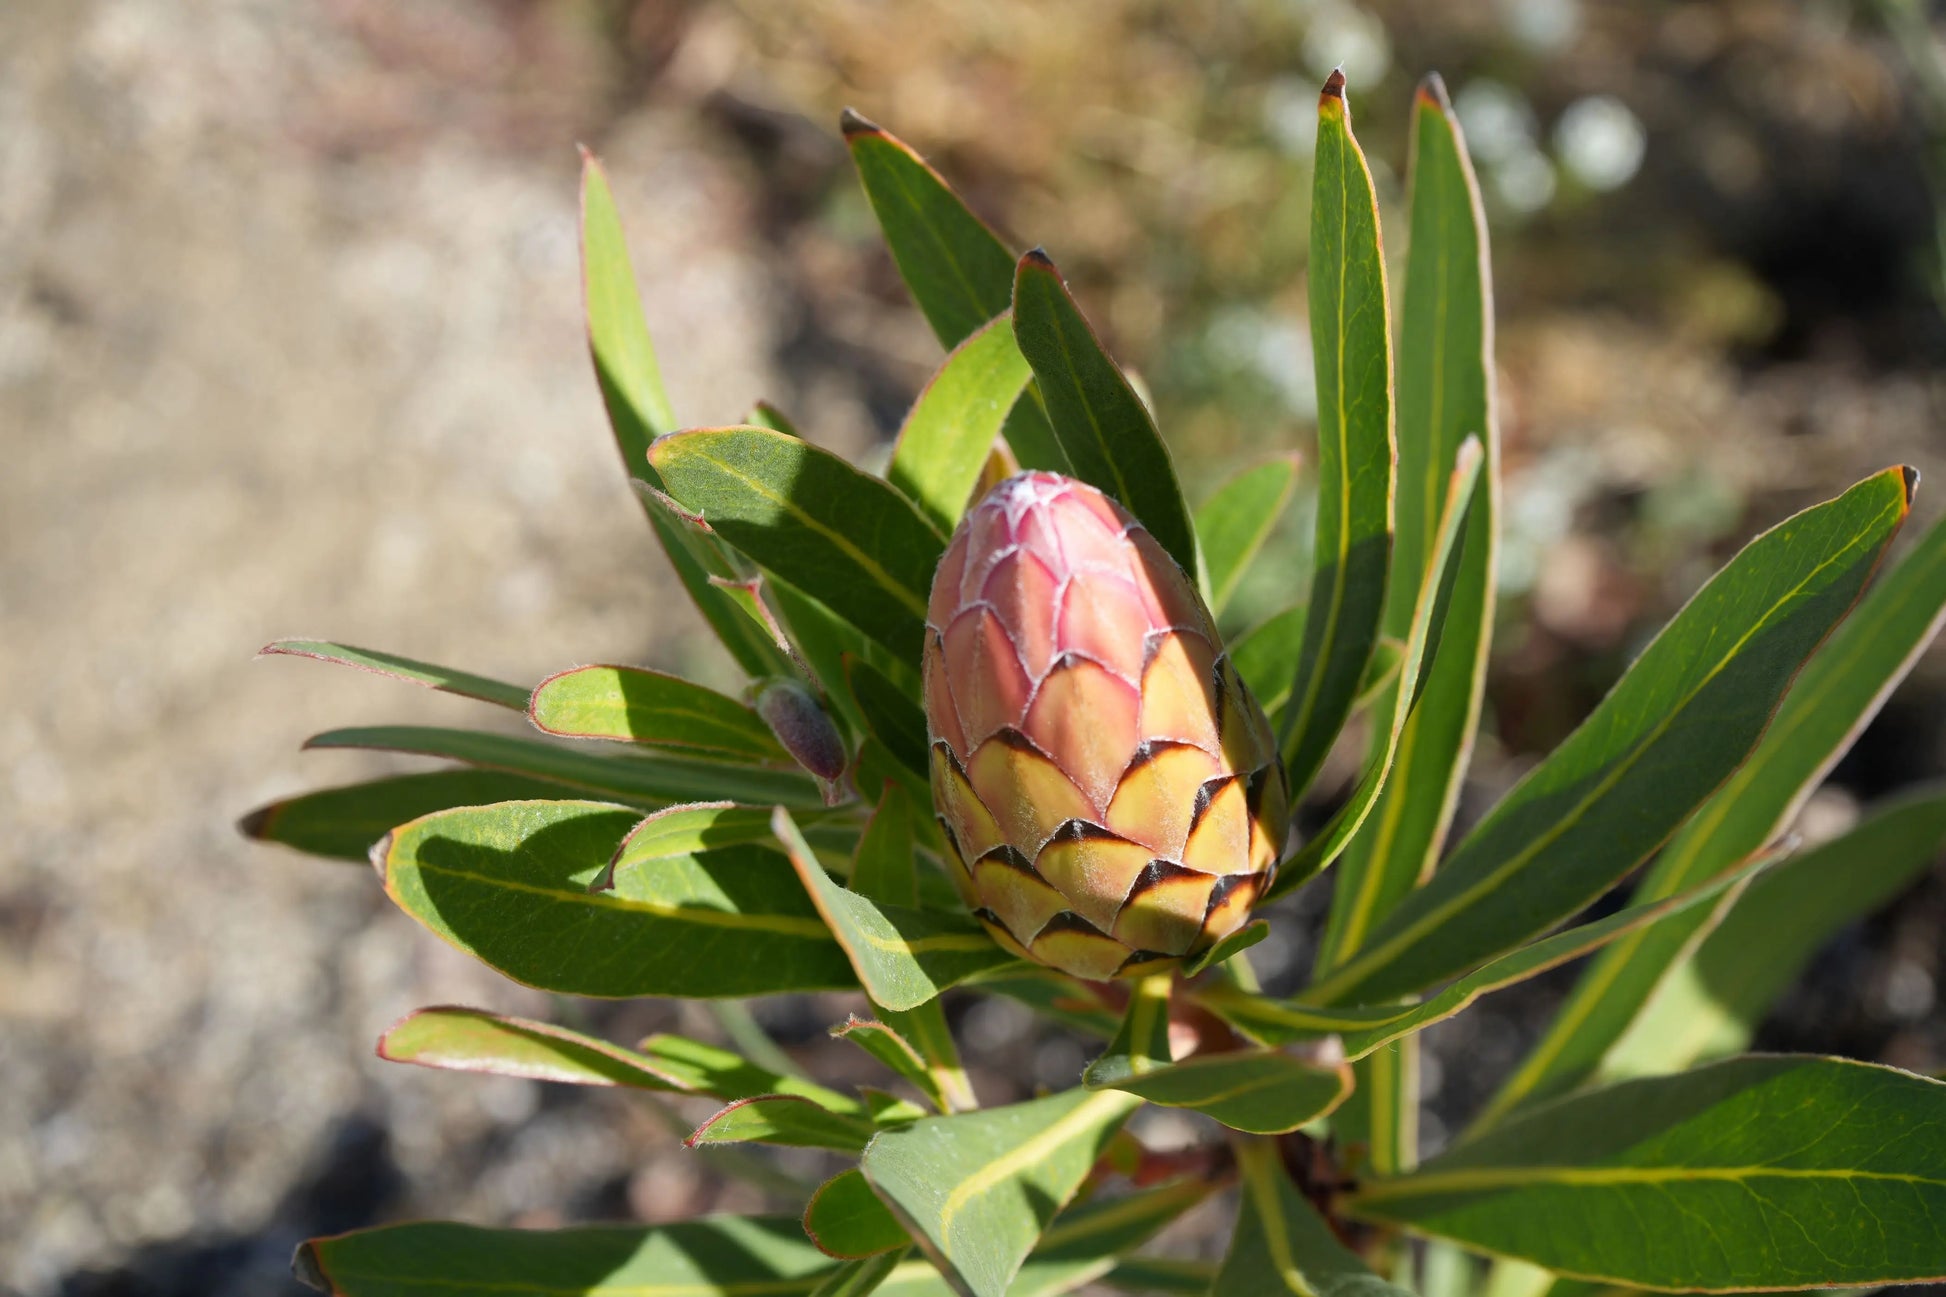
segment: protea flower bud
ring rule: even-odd
[[[999,942],[1029,957],[1089,980],[1149,971],[1205,949],[1240,926],[1271,877],[1287,824],[1288,794],[1268,721],[1221,649],[1209,614],[1176,561],[1124,509],[1092,487],[1059,475],[1034,471],[1000,482],[961,522],[934,576],[923,675],[935,802],[963,894]]]

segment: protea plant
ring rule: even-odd
[[[1460,132],[1435,78],[1416,97],[1402,293],[1394,316],[1373,190],[1336,74],[1320,96],[1308,280],[1318,397],[1313,561],[1275,574],[1289,607],[1239,628],[1229,602],[1294,489],[1291,457],[1244,471],[1192,512],[1147,405],[1105,350],[1045,254],[1015,256],[909,148],[854,114],[842,126],[899,270],[948,353],[874,476],[805,441],[768,405],[735,427],[681,429],[662,389],[602,170],[584,168],[583,249],[590,346],[618,446],[668,560],[748,685],[739,695],[638,666],[577,666],[529,688],[339,644],[283,641],[267,650],[336,660],[520,711],[538,735],[378,726],[319,735],[310,746],[407,750],[453,764],[273,803],[245,818],[246,832],[325,856],[372,861],[392,899],[435,934],[516,980],[571,996],[728,999],[804,991],[851,992],[854,1011],[832,1031],[878,1060],[896,1091],[820,1086],[733,1014],[742,1048],[660,1034],[633,1046],[452,1005],[422,1009],[384,1034],[380,1055],[403,1063],[638,1090],[650,1105],[716,1100],[690,1145],[752,1142],[827,1150],[831,1178],[767,1216],[551,1232],[405,1223],[305,1244],[300,1276],[338,1294],[1054,1294],[1086,1286],[1162,1293],[1581,1292],[1583,1284],[1702,1292],[1890,1284],[1946,1277],[1946,1085],[1863,1060],[1741,1054],[1765,1008],[1837,926],[1895,894],[1946,842],[1946,792],[1916,789],[1808,848],[1789,836],[1798,810],[1936,631],[1946,599],[1946,530],[1873,581],[1907,514],[1917,474],[1893,467],[1761,534],[1695,594],[1577,729],[1455,842],[1447,841],[1482,705],[1493,613],[1499,494],[1486,229]],[[1420,1162],[1415,1034],[1500,988],[1584,955],[1594,959],[1551,1026],[1452,1145]],[[1071,1088],[982,1108],[948,1010],[976,995],[1006,996],[1095,1043],[1097,1056]],[[1263,993],[1248,948],[1289,915],[1265,904],[1321,877],[1332,893],[1310,980],[1289,997]],[[1155,1150],[1127,1122],[1144,1102],[1200,1114],[1201,1146]],[[1160,1255],[1148,1240],[1192,1209],[1205,1223]],[[1625,906],[1577,916],[1646,863]]]

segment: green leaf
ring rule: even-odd
[[[861,1152],[875,1129],[869,1121],[834,1113],[808,1099],[790,1095],[772,1095],[736,1100],[711,1117],[683,1142],[692,1148],[721,1143],[757,1142],[790,1147],[819,1148],[854,1154]]]
[[[1106,1144],[1141,1101],[1119,1093],[1072,1091],[1001,1108],[920,1120],[902,1128],[879,1131],[865,1151],[860,1165],[865,1177],[930,1257],[976,1297],[1001,1297],[1055,1213],[1073,1196]]]
[[[835,455],[783,434],[748,426],[691,430],[659,438],[649,454],[673,497],[705,518],[714,531],[747,556],[804,590],[902,659],[917,661],[921,647],[927,597],[933,572],[944,547],[944,537],[911,504],[881,480],[857,470]]]
[[[1095,1078],[1119,1079],[1168,1065],[1172,1057],[1169,1035],[1169,1012],[1174,976],[1173,972],[1163,972],[1133,979],[1129,984],[1128,1004],[1119,1028],[1103,1055],[1095,1060],[1084,1072],[1084,1083],[1095,1084]]]
[[[1400,740],[1417,699],[1425,663],[1438,646],[1443,615],[1458,572],[1463,529],[1477,493],[1483,456],[1476,440],[1463,445],[1451,477],[1430,562],[1398,663],[1396,680],[1386,692],[1391,711],[1353,795],[1305,845],[1279,866],[1278,876],[1266,894],[1268,899],[1284,894],[1329,866],[1369,815],[1390,774]],[[1343,950],[1347,925],[1335,921],[1327,930],[1319,965],[1327,968],[1333,954]],[[1332,898],[1334,919],[1341,917],[1340,897],[1347,892],[1342,882]]]
[[[1079,478],[1121,501],[1186,572],[1196,576],[1202,571],[1194,529],[1166,448],[1145,405],[1105,350],[1074,302],[1053,263],[1038,249],[1021,258],[1014,285],[1014,329],[1020,350],[1034,369],[1056,437]]]
[[[1707,1291],[1935,1281],[1946,1277],[1946,1085],[1888,1068],[1830,1058],[1761,1056],[1726,1061],[1682,1075],[1634,1081],[1548,1103],[1434,1159],[1413,1175],[1366,1185],[1347,1201],[1351,1213],[1536,1263],[1565,1276],[1647,1287]]]
[[[655,1066],[651,1059],[606,1041],[558,1026],[456,1006],[438,1006],[417,1010],[386,1031],[377,1044],[378,1056],[391,1062],[567,1084],[626,1087],[660,1092],[691,1093],[693,1088]]]
[[[1850,608],[1908,511],[1908,472],[1894,468],[1866,480],[1835,500],[1806,510],[1758,537],[1709,582],[1656,638],[1586,721],[1502,800],[1423,887],[1411,893],[1379,924],[1356,954],[1309,988],[1308,998],[1324,1003],[1383,998],[1416,990],[1540,931],[1582,908],[1654,850],[1746,758],[1802,662]]]
[[[1452,983],[1424,1002],[1335,1006],[1307,999],[1277,1001],[1226,986],[1212,986],[1197,993],[1197,999],[1247,1036],[1267,1044],[1283,1044],[1342,1033],[1345,1054],[1355,1061],[1406,1035],[1460,1013],[1481,996],[1532,977],[1599,948],[1628,933],[1664,921],[1675,921],[1686,911],[1711,908],[1776,859],[1767,853],[1679,895],[1630,907],[1605,918],[1562,931],[1496,959]]]
[[[1278,722],[1292,691],[1292,663],[1296,662],[1302,650],[1308,613],[1306,606],[1300,605],[1282,609],[1229,644],[1229,654],[1233,664],[1274,724]]]
[[[787,852],[807,895],[848,955],[860,983],[874,1002],[894,1011],[912,1010],[936,997],[943,990],[973,975],[1016,962],[1015,958],[996,945],[974,919],[958,914],[880,905],[833,882],[811,850],[787,811],[779,807],[773,815],[772,830]]]
[[[926,1062],[906,1039],[886,1023],[860,1019],[853,1015],[842,1025],[831,1030],[831,1035],[854,1044],[918,1089],[939,1112],[949,1111],[949,1106]]]
[[[558,992],[605,997],[656,995],[710,997],[846,988],[855,984],[842,951],[791,877],[788,863],[775,852],[751,846],[659,858],[614,871],[611,890],[589,891],[638,815],[627,809],[591,802],[516,802],[435,813],[398,828],[373,852],[390,897],[434,934],[518,981]]]
[[[1937,524],[1922,537],[1910,555],[1882,576],[1803,669],[1753,754],[1688,822],[1653,864],[1639,891],[1644,899],[1670,894],[1773,839],[1796,817],[1804,802],[1873,716],[1939,629],[1946,604],[1946,524]],[[1619,942],[1589,967],[1534,1048],[1478,1119],[1488,1124],[1520,1105],[1572,1089],[1596,1073],[1605,1054],[1640,1020],[1646,1005],[1663,982],[1694,975],[1683,956],[1703,937],[1703,913],[1684,926],[1672,925]],[[1654,1039],[1637,1031],[1638,1042]]]
[[[417,1222],[310,1240],[299,1249],[292,1268],[304,1283],[336,1297],[451,1297],[458,1292],[491,1293],[512,1297],[735,1297],[809,1294],[835,1265],[805,1239],[791,1217],[708,1217],[661,1226],[599,1226],[547,1231],[486,1229],[444,1222]]]
[[[663,484],[648,463],[648,447],[653,438],[674,430],[677,425],[663,386],[613,197],[599,162],[584,151],[581,234],[584,296],[590,354],[621,460],[631,479],[646,477],[648,486],[659,491]],[[675,521],[644,496],[643,505],[653,530],[689,595],[726,648],[746,672],[759,678],[788,671],[788,658],[765,640],[722,591],[712,587],[707,577],[725,562],[713,540],[684,534]]]
[[[1294,799],[1309,788],[1349,714],[1386,606],[1387,570],[1391,553],[1394,474],[1391,332],[1379,216],[1368,167],[1351,130],[1341,75],[1334,74],[1320,98],[1310,237],[1309,306],[1318,395],[1319,453],[1314,568],[1308,618],[1291,700],[1282,719],[1283,746]]]
[[[1598,1075],[1603,1080],[1672,1071],[1746,1049],[1765,1013],[1799,976],[1812,957],[1841,930],[1892,901],[1946,851],[1946,790],[1936,784],[1909,792],[1876,808],[1851,831],[1782,863],[1756,880],[1689,957],[1659,984],[1629,1028],[1603,1058]]]
[[[748,413],[744,423],[799,437],[803,435],[795,424],[778,406],[767,400],[758,400]]]
[[[321,857],[368,863],[371,847],[393,827],[433,811],[516,800],[580,796],[579,791],[566,785],[494,771],[456,769],[393,777],[311,792],[264,805],[239,819],[238,828],[245,837],[282,844]]]
[[[1394,555],[1383,630],[1405,635],[1435,544],[1449,475],[1469,437],[1478,437],[1484,450],[1483,486],[1473,501],[1439,642],[1421,673],[1420,698],[1399,739],[1391,773],[1374,809],[1339,861],[1332,923],[1318,966],[1327,969],[1365,941],[1373,925],[1431,872],[1451,822],[1482,703],[1495,597],[1499,455],[1493,372],[1493,318],[1487,232],[1476,180],[1456,118],[1436,74],[1423,83],[1414,102],[1409,228],[1397,374],[1398,457]]]
[[[810,1297],[866,1297],[870,1294],[882,1291],[887,1280],[900,1268],[907,1249],[898,1250],[847,1262],[834,1272],[812,1293]]]
[[[1209,603],[1212,613],[1221,614],[1292,497],[1300,460],[1290,453],[1253,466],[1228,479],[1195,513],[1195,528],[1209,572]],[[1282,686],[1288,687],[1292,656],[1281,663]]]
[[[886,475],[889,482],[911,499],[942,533],[950,533],[966,509],[987,457],[1032,373],[1015,340],[1011,318],[1002,314],[979,327],[958,344],[918,397],[896,440]]]
[[[1150,1069],[1119,1074],[1114,1070],[1091,1067],[1084,1080],[1089,1089],[1117,1089],[1163,1106],[1191,1109],[1235,1130],[1258,1134],[1278,1134],[1292,1131],[1333,1111],[1350,1094],[1353,1080],[1350,1066],[1320,1067],[1275,1050],[1243,1050],[1196,1057]]]
[[[1398,681],[1407,646],[1402,640],[1382,635],[1374,645],[1353,702],[1354,711],[1362,710],[1375,703],[1381,693],[1386,692]],[[1383,744],[1386,740],[1382,735],[1379,741]]]
[[[1261,1140],[1241,1140],[1236,1147],[1242,1183],[1242,1210],[1228,1253],[1210,1291],[1211,1297],[1268,1297],[1279,1292],[1299,1297],[1408,1297],[1408,1291],[1381,1280],[1342,1244],[1290,1181],[1279,1160],[1275,1145]]]
[[[538,777],[648,808],[672,802],[736,799],[747,802],[784,804],[812,811],[824,805],[814,781],[798,771],[760,769],[671,754],[595,754],[528,738],[483,732],[416,726],[379,726],[338,729],[314,736],[303,745],[308,749],[358,749],[400,752],[451,759],[482,768]]]
[[[1027,1007],[1034,1012],[1084,1035],[1109,1041],[1117,1034],[1122,1018],[1110,1010],[1088,984],[1041,966],[1021,962],[1002,971],[980,977],[976,983],[982,992],[1005,996]]]
[[[291,639],[276,641],[259,650],[259,656],[290,655],[331,662],[517,710],[526,710],[528,691],[516,685],[383,652],[330,642]]]
[[[597,665],[571,669],[547,678],[533,692],[528,711],[533,724],[544,732],[566,737],[611,739],[677,749],[726,760],[757,762],[789,759],[761,719],[748,707],[734,699],[683,678],[661,672],[621,666]]]
[[[895,784],[887,784],[859,842],[849,886],[853,892],[874,902],[916,909],[920,902],[913,835],[914,812],[910,798]]]
[[[851,1167],[826,1182],[811,1196],[803,1217],[804,1232],[820,1250],[832,1256],[849,1259],[862,1258],[907,1247],[911,1241],[905,1229],[877,1197],[859,1170]]]
[[[1209,1262],[1163,1257],[1135,1256],[1119,1258],[1100,1282],[1119,1292],[1138,1294],[1163,1294],[1167,1297],[1207,1297],[1217,1275],[1217,1268]]]
[[[929,751],[924,713],[912,695],[871,664],[850,654],[841,657],[845,681],[870,734],[878,739],[888,752],[917,777],[925,777],[928,771]]]
[[[1258,917],[1213,945],[1202,954],[1186,962],[1182,970],[1184,977],[1193,977],[1212,967],[1222,964],[1234,956],[1261,942],[1269,935],[1270,927],[1267,920]]]
[[[775,844],[769,822],[770,808],[741,806],[724,801],[673,806],[653,813],[634,826],[618,846],[610,860],[591,885],[593,892],[613,889],[616,871],[653,867],[653,861],[670,856],[684,856],[749,843]]]
[[[781,1074],[756,1064],[736,1053],[681,1036],[658,1033],[638,1042],[637,1050],[655,1070],[691,1091],[726,1100],[732,1100],[782,1094],[802,1097],[834,1113],[858,1115],[866,1111],[860,1102],[797,1076]]]

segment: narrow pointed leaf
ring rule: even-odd
[[[1538,1264],[1565,1276],[1647,1287],[1707,1291],[1938,1281],[1946,1271],[1946,1085],[1885,1067],[1819,1057],[1752,1056],[1674,1076],[1634,1081],[1547,1104],[1429,1161],[1416,1174],[1364,1186],[1347,1204],[1352,1213]]]
[[[397,825],[434,811],[515,800],[581,797],[582,791],[568,785],[489,770],[456,769],[385,778],[357,784],[314,791],[267,804],[242,817],[237,826],[246,837],[279,844],[325,858],[368,863],[371,846]]]
[[[1193,526],[1166,448],[1148,410],[1084,319],[1051,260],[1036,250],[1021,258],[1014,286],[1014,330],[1021,351],[1034,370],[1055,433],[1077,477],[1121,501],[1187,573],[1197,574],[1201,569]]]
[[[677,805],[653,813],[631,829],[591,887],[601,892],[613,888],[615,872],[652,866],[651,862],[668,856],[687,856],[710,850],[750,843],[774,843],[769,824],[770,808],[741,806],[728,802]]]
[[[1084,1072],[1083,1082],[1091,1085],[1108,1082],[1167,1066],[1173,1060],[1169,1032],[1169,1012],[1174,972],[1164,972],[1135,979],[1130,985],[1128,1004],[1119,1029],[1106,1050]]]
[[[1244,1034],[1267,1044],[1282,1044],[1342,1033],[1344,1053],[1355,1061],[1406,1035],[1460,1013],[1481,996],[1525,980],[1659,922],[1679,922],[1686,912],[1719,908],[1753,876],[1773,863],[1775,855],[1762,855],[1729,872],[1678,895],[1633,906],[1597,921],[1572,927],[1493,960],[1420,1003],[1335,1006],[1302,1000],[1279,1001],[1217,985],[1199,993],[1197,998]]]
[[[450,1297],[460,1291],[487,1292],[511,1297],[725,1297],[810,1295],[837,1263],[815,1250],[791,1217],[708,1217],[660,1226],[599,1226],[547,1231],[487,1229],[445,1222],[417,1222],[310,1240],[300,1248],[292,1268],[303,1282],[334,1297]]]
[[[750,708],[732,698],[678,676],[632,667],[597,665],[571,669],[547,678],[534,690],[528,710],[531,721],[543,732],[568,737],[612,739],[670,748],[724,760],[759,762],[788,759],[764,723]]]
[[[1209,604],[1212,612],[1221,615],[1293,495],[1299,460],[1294,454],[1280,456],[1241,471],[1216,490],[1195,513],[1195,527],[1209,573]],[[1289,676],[1289,661],[1285,661],[1282,675]]]
[[[272,642],[259,651],[259,656],[290,655],[336,663],[516,710],[525,709],[528,690],[505,682],[388,653],[331,642],[291,639]]]
[[[855,469],[837,456],[785,435],[753,426],[692,430],[663,437],[650,451],[672,497],[704,517],[716,534],[750,558],[798,586],[903,659],[918,659],[931,575],[944,547],[944,538],[910,503],[879,479]]]
[[[820,1250],[831,1256],[850,1259],[860,1258],[907,1247],[911,1240],[905,1229],[877,1197],[859,1170],[852,1167],[819,1186],[806,1207],[803,1219],[804,1232]]]
[[[1312,585],[1305,635],[1290,702],[1282,719],[1284,751],[1294,797],[1308,789],[1348,716],[1384,613],[1392,534],[1394,460],[1391,331],[1378,211],[1365,158],[1352,135],[1342,74],[1334,73],[1320,98],[1310,238],[1309,305],[1318,394],[1318,500]]]
[[[1075,1090],[1047,1098],[971,1113],[925,1119],[876,1135],[862,1157],[861,1168],[868,1181],[935,1263],[950,1270],[973,1297],[1001,1297],[1057,1211],[1073,1196],[1106,1144],[1140,1101],[1119,1093]]]
[[[413,917],[444,940],[520,982],[563,993],[608,997],[659,995],[714,997],[851,987],[855,982],[842,951],[808,900],[791,884],[789,863],[775,852],[749,845],[645,861],[640,868],[617,870],[609,891],[588,890],[639,816],[629,809],[588,802],[515,802],[435,813],[398,828],[373,852],[389,896]]]
[[[730,799],[816,810],[824,805],[814,782],[801,772],[761,769],[672,754],[596,754],[533,739],[492,733],[417,726],[382,726],[339,729],[320,734],[305,742],[306,749],[359,749],[401,752],[452,759],[486,769],[533,776],[647,807],[674,802]]]
[[[1482,457],[1478,441],[1469,440],[1462,448],[1451,477],[1426,574],[1399,658],[1395,681],[1384,693],[1391,706],[1375,748],[1351,797],[1315,836],[1281,866],[1267,896],[1272,898],[1284,894],[1329,866],[1365,821],[1391,774],[1400,739],[1418,698],[1424,666],[1438,647],[1443,619],[1463,555],[1461,542],[1470,509],[1478,498]],[[1345,888],[1343,883],[1334,894],[1334,915]]]
[[[1164,1106],[1194,1110],[1234,1130],[1257,1134],[1278,1134],[1294,1130],[1333,1111],[1351,1093],[1352,1073],[1348,1063],[1327,1067],[1309,1064],[1276,1050],[1244,1050],[1197,1057],[1159,1067],[1122,1072],[1099,1065],[1091,1066],[1084,1079],[1089,1089],[1116,1089]]]
[[[1603,1058],[1597,1077],[1604,1080],[1673,1071],[1738,1052],[1748,1046],[1765,1013],[1797,979],[1816,953],[1840,931],[1892,901],[1946,851],[1946,791],[1936,784],[1903,795],[1875,809],[1853,830],[1784,862],[1758,879],[1685,961],[1661,981],[1631,1025]]]
[[[635,1049],[654,1069],[694,1092],[729,1100],[781,1094],[802,1097],[834,1113],[861,1115],[866,1111],[861,1102],[794,1075],[784,1075],[753,1062],[737,1053],[677,1035],[658,1033],[641,1040]]]
[[[649,442],[677,426],[663,386],[613,196],[598,160],[584,153],[581,232],[584,303],[590,354],[622,464],[631,478],[646,477],[651,488],[663,487],[647,460]],[[645,498],[643,505],[651,526],[688,594],[725,647],[748,674],[761,677],[787,670],[788,660],[761,637],[721,591],[712,587],[708,579],[724,560],[708,553],[713,543],[688,536]]]
[[[896,784],[886,786],[859,842],[849,887],[852,891],[874,902],[912,908],[919,906],[919,890],[913,839],[914,812],[910,798]]]
[[[1116,1292],[1173,1297],[1207,1297],[1217,1276],[1216,1266],[1209,1262],[1165,1257],[1136,1256],[1119,1258],[1100,1282]]]
[[[900,1267],[906,1254],[906,1249],[901,1249],[847,1262],[834,1272],[812,1293],[810,1297],[865,1297],[885,1290],[886,1283]]]
[[[776,405],[766,400],[759,400],[749,411],[745,422],[751,425],[765,428],[796,437],[803,436],[792,420]]]
[[[772,1095],[736,1100],[701,1124],[684,1142],[690,1148],[722,1143],[756,1142],[791,1147],[818,1148],[853,1154],[862,1150],[874,1131],[870,1121],[832,1112],[810,1100],[793,1095]]]
[[[1212,1297],[1401,1297],[1408,1297],[1408,1291],[1382,1281],[1348,1250],[1290,1181],[1271,1142],[1247,1140],[1236,1146],[1242,1182],[1242,1210],[1228,1253],[1210,1291]]]
[[[912,1044],[886,1023],[859,1019],[853,1015],[845,1024],[832,1030],[831,1035],[856,1045],[919,1090],[938,1111],[947,1111],[949,1107],[935,1079]]]
[[[941,532],[950,534],[964,512],[994,444],[1033,373],[1015,341],[1011,318],[1003,314],[980,327],[957,345],[917,399],[898,435],[885,477],[917,506]]]
[[[1334,910],[1317,966],[1328,970],[1363,942],[1375,924],[1431,871],[1451,822],[1481,708],[1494,607],[1499,459],[1493,371],[1493,320],[1487,231],[1478,188],[1458,122],[1436,75],[1420,87],[1414,106],[1409,229],[1397,373],[1398,480],[1395,510],[1395,549],[1384,626],[1388,634],[1405,634],[1436,539],[1446,480],[1468,438],[1478,438],[1484,451],[1483,484],[1472,505],[1439,643],[1421,673],[1421,697],[1397,742],[1393,768],[1378,801],[1338,865]]]
[[[1258,918],[1212,946],[1201,955],[1185,963],[1182,970],[1184,977],[1193,977],[1222,963],[1262,941],[1269,935],[1270,927],[1267,920]]]
[[[1080,1033],[1106,1041],[1115,1036],[1124,1019],[1109,1009],[1087,984],[1048,968],[1022,962],[1004,970],[978,979],[979,990],[1013,999],[1040,1015]]]
[[[658,1068],[650,1058],[603,1040],[554,1025],[457,1006],[438,1006],[417,1010],[386,1031],[377,1044],[378,1056],[389,1061],[455,1071],[473,1072],[566,1084],[625,1087],[669,1093],[691,1093],[693,1088]]]
[[[1588,719],[1496,806],[1425,886],[1411,893],[1379,924],[1357,954],[1312,986],[1309,998],[1330,1004],[1402,994],[1454,973],[1568,917],[1608,888],[1657,847],[1749,755],[1799,667],[1851,607],[1908,511],[1909,476],[1894,468],[1866,480],[1833,501],[1803,511],[1757,538],[1708,583],[1655,639]]]
[[[1291,664],[1297,660],[1302,650],[1308,613],[1306,606],[1298,605],[1277,612],[1229,644],[1229,653],[1233,663],[1273,724],[1278,723],[1292,691]]]
[[[928,743],[924,713],[912,695],[871,664],[846,653],[841,659],[846,683],[870,734],[883,744],[886,751],[916,775],[923,776],[928,769]]]
[[[897,1011],[914,1009],[936,997],[939,992],[973,975],[1013,963],[1016,959],[996,945],[975,920],[960,914],[879,905],[838,885],[823,869],[787,812],[779,807],[773,817],[773,832],[784,845],[806,894],[846,952],[860,982],[875,1003]]]
[[[1671,893],[1780,835],[1937,633],[1946,609],[1946,524],[1935,524],[1905,558],[1883,575],[1804,668],[1754,753],[1680,831],[1651,867],[1640,889],[1644,899]],[[1694,973],[1683,957],[1704,934],[1699,913],[1688,927],[1672,925],[1619,942],[1588,969],[1533,1049],[1479,1119],[1490,1123],[1520,1105],[1570,1090],[1596,1073],[1604,1054],[1630,1030],[1662,983]],[[1639,1042],[1655,1039],[1636,1031]]]

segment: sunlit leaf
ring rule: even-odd
[[[887,480],[911,499],[941,532],[950,533],[964,512],[995,441],[1033,373],[1015,341],[1011,317],[1003,315],[982,326],[959,343],[917,399],[898,435],[886,474]]]
[[[835,1113],[806,1098],[789,1095],[767,1095],[734,1101],[704,1122],[684,1142],[690,1148],[722,1143],[757,1142],[791,1147],[818,1148],[848,1153],[859,1153],[874,1132],[870,1121]]]
[[[397,825],[434,811],[514,800],[581,797],[584,791],[571,786],[492,770],[456,769],[385,778],[357,784],[314,791],[267,804],[242,817],[237,826],[246,837],[277,843],[321,857],[367,863],[371,846]]]
[[[289,639],[271,643],[259,651],[260,656],[288,655],[311,658],[343,665],[517,710],[525,710],[528,691],[518,686],[466,672],[454,670],[388,653],[331,642]]]
[[[732,698],[675,675],[630,667],[600,665],[575,668],[547,678],[533,692],[528,712],[537,729],[560,736],[620,740],[687,751],[720,759],[746,761],[781,761],[787,758],[767,727],[750,708]]]
[[[1222,614],[1293,494],[1298,468],[1298,457],[1292,454],[1276,457],[1241,471],[1222,485],[1195,512],[1194,523],[1209,574],[1208,602],[1212,612]],[[1285,661],[1281,674],[1288,678],[1293,657]]]
[[[910,1243],[909,1234],[873,1192],[860,1171],[852,1167],[821,1185],[808,1202],[803,1219],[804,1230],[821,1251],[838,1258],[860,1258],[905,1247]]]
[[[1242,1209],[1228,1253],[1210,1291],[1211,1297],[1272,1297],[1275,1293],[1295,1297],[1408,1297],[1408,1291],[1383,1282],[1347,1249],[1290,1181],[1272,1143],[1252,1139],[1237,1145],[1242,1184]]]

